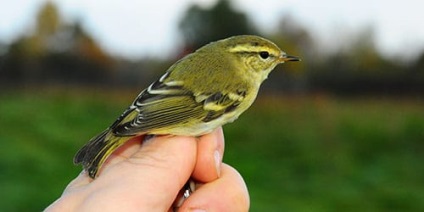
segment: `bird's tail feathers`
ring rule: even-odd
[[[94,179],[97,175],[98,172],[110,154],[124,143],[128,138],[126,137],[122,137],[116,136],[112,133],[110,129],[106,129],[106,130],[90,140],[89,142],[78,151],[74,158],[74,164],[81,164],[88,173],[89,176]]]

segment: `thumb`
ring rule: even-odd
[[[144,142],[139,150],[126,160],[121,168],[131,170],[131,175],[145,179],[146,181],[142,182],[143,184],[156,183],[160,184],[168,189],[172,189],[178,192],[184,185],[191,175],[195,166],[197,157],[197,143],[196,138],[184,136],[174,136],[169,135],[165,136],[157,136]]]

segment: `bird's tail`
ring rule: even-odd
[[[74,164],[82,164],[83,168],[87,171],[90,177],[94,179],[96,176],[99,170],[110,154],[128,140],[131,137],[122,137],[116,136],[112,133],[110,129],[107,129],[92,139],[84,146],[78,151],[74,158]]]

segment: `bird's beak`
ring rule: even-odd
[[[299,57],[287,55],[283,54],[285,55],[281,55],[281,58],[280,56],[279,61],[283,63],[283,62],[290,61],[301,61],[301,59]]]

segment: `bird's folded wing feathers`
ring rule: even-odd
[[[208,122],[218,118],[224,114],[233,111],[241,102],[244,98],[245,92],[223,93],[219,92],[211,93],[194,93],[185,89],[181,83],[177,82],[170,82],[164,83],[161,78],[150,86],[139,95],[132,105],[120,119],[113,129],[115,134],[122,136],[144,133],[154,130],[170,127],[175,127],[189,123],[197,124],[201,122]]]

